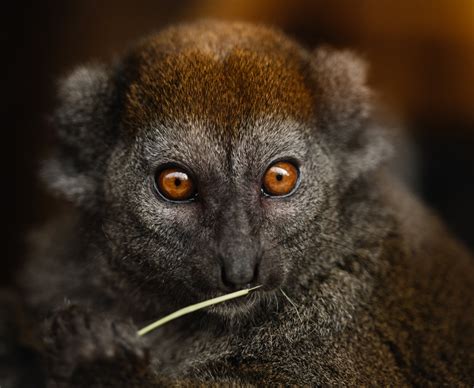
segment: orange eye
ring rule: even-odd
[[[284,196],[290,194],[295,188],[298,182],[298,177],[299,175],[297,167],[293,164],[289,162],[282,161],[274,164],[267,169],[263,178],[263,189],[265,193],[271,196]]]
[[[186,172],[178,167],[169,167],[160,171],[156,179],[157,187],[162,196],[173,201],[185,201],[191,199],[196,194],[194,184],[192,180]]]

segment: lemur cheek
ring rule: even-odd
[[[264,290],[268,291],[272,290],[277,289],[284,283],[285,277],[285,272],[281,266],[276,262],[275,258],[268,257],[264,257],[260,263],[259,272],[259,283],[262,284]]]

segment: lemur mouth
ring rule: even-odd
[[[241,297],[230,299],[222,303],[216,304],[209,307],[208,311],[219,315],[228,316],[230,315],[233,316],[237,314],[250,312],[258,303],[261,299],[262,295],[265,291],[262,285],[251,288],[247,288],[251,291],[246,295]]]

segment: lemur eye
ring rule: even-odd
[[[177,167],[169,167],[162,170],[159,170],[156,175],[156,187],[160,194],[166,199],[173,201],[186,201],[191,199],[196,195],[195,186],[189,175],[184,169]]]
[[[264,175],[263,180],[262,189],[265,194],[272,196],[285,196],[291,194],[297,186],[299,174],[298,168],[290,162],[285,161],[281,161],[275,163],[268,168]]]

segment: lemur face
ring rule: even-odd
[[[314,98],[303,64],[284,51],[259,52],[250,48],[233,48],[218,54],[195,47],[163,55],[158,48],[145,45],[133,60],[137,71],[129,85],[125,97],[124,129],[133,140],[118,152],[109,170],[111,195],[118,196],[134,214],[141,227],[155,235],[141,247],[150,266],[163,275],[168,274],[167,282],[179,285],[192,295],[215,295],[261,284],[265,291],[282,287],[295,260],[290,238],[297,238],[298,231],[315,213],[324,199],[321,169],[328,163],[321,154],[318,168],[310,136]]]
[[[101,197],[99,216],[113,270],[122,272],[124,281],[132,282],[149,302],[153,294],[177,307],[245,287],[263,285],[260,296],[284,286],[296,272],[305,271],[301,261],[315,245],[320,226],[315,220],[328,203],[342,177],[352,180],[358,175],[344,149],[346,142],[355,153],[365,147],[355,131],[363,125],[365,91],[359,66],[346,54],[329,55],[327,50],[313,56],[282,35],[270,29],[240,24],[214,23],[210,22],[177,27],[145,40],[120,62],[115,75],[105,74],[97,75],[96,99],[113,99],[108,108],[79,102],[92,95],[92,76],[88,73],[70,81],[73,89],[79,81],[86,91],[67,93],[65,113],[60,117],[66,126],[80,122],[81,126],[75,137],[65,134],[65,142],[85,142],[97,135],[80,133],[87,126],[100,127],[97,123],[107,123],[104,112],[115,118],[116,130],[96,129],[105,137],[93,158],[87,150],[80,151],[90,170],[94,170],[94,157],[104,165],[104,177],[91,179],[94,195]],[[87,190],[70,192],[78,197],[83,207],[87,205]],[[239,306],[241,312],[256,301],[251,298]],[[224,313],[235,308],[231,304],[215,310]],[[79,122],[76,117],[85,112],[91,116]],[[329,131],[340,131],[329,137]],[[101,174],[89,171],[91,177]],[[93,115],[101,115],[101,122]]]

